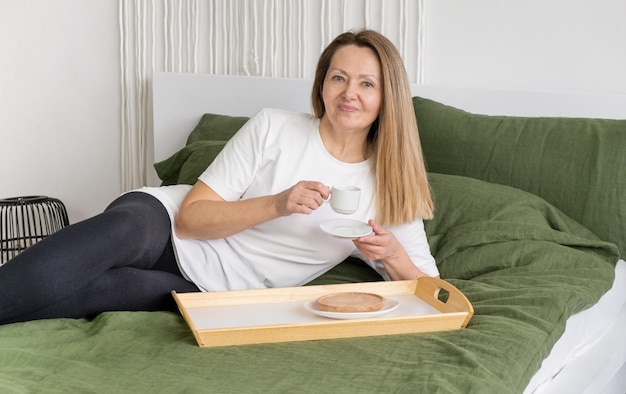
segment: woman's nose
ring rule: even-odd
[[[343,94],[345,98],[350,99],[355,98],[357,95],[357,87],[355,83],[347,83],[344,90]]]

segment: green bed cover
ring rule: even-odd
[[[538,197],[513,188],[457,176],[430,174],[437,208],[436,218],[426,223],[432,250],[438,262],[442,277],[458,287],[472,302],[476,312],[467,328],[448,332],[211,348],[199,348],[189,328],[180,316],[170,313],[105,312],[92,321],[63,319],[13,324],[0,327],[0,393],[47,392],[188,393],[344,393],[521,393],[563,331],[567,317],[595,303],[612,284],[618,252],[615,245],[598,240],[592,233]],[[321,283],[379,279],[362,264],[348,261],[314,282]]]

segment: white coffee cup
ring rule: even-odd
[[[357,211],[360,201],[361,189],[355,186],[342,184],[337,185],[333,185],[331,189],[329,201],[332,208],[335,212],[342,214],[351,214]]]

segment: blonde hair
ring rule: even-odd
[[[420,218],[428,219],[433,217],[434,208],[427,177],[406,70],[400,55],[394,44],[381,34],[371,30],[362,30],[358,32],[348,32],[340,34],[327,46],[319,58],[312,89],[312,105],[315,116],[321,119],[325,112],[322,91],[325,78],[333,56],[339,48],[349,45],[371,48],[379,59],[382,73],[382,99],[378,117],[371,127],[368,137],[368,150],[373,157],[375,172],[375,189],[377,205],[377,222],[382,225],[398,225],[408,223]]]

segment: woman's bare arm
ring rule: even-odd
[[[211,239],[224,238],[264,222],[283,216],[287,216],[293,213],[309,214],[320,206],[328,195],[328,187],[321,182],[307,181],[302,181],[290,188],[278,194],[234,201],[226,201],[207,185],[199,180],[189,192],[185,198],[175,219],[175,233],[180,238]]]

